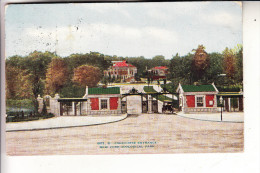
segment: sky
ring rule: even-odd
[[[52,4],[14,4],[6,6],[5,19],[5,53],[6,57],[17,55],[23,56],[27,55],[35,50],[44,52],[45,51],[55,52],[60,56],[65,57],[75,53],[81,53],[98,52],[107,55],[112,55],[133,57],[142,56],[146,58],[151,58],[157,55],[163,55],[166,59],[170,59],[177,53],[182,56],[187,55],[200,44],[204,45],[208,53],[215,52],[221,53],[226,47],[233,48],[238,44],[242,44],[242,9],[241,4],[234,2],[159,2],[155,3],[151,2],[147,3],[84,3]]]

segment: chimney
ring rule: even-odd
[[[84,94],[83,98],[87,98],[88,94],[88,86],[86,86],[85,96]]]
[[[85,95],[88,95],[88,86],[86,85]]]

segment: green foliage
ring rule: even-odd
[[[171,93],[175,93],[178,86],[178,84],[174,85],[173,83],[169,83],[167,84],[162,84],[161,87],[162,88],[166,91]]]
[[[169,69],[169,73],[167,77],[173,83],[165,85],[167,90],[175,92],[176,89],[179,83],[184,84],[194,84],[194,82],[201,84],[208,84],[214,82],[219,87],[225,86],[224,90],[231,90],[227,87],[234,87],[237,83],[239,86],[237,90],[242,88],[243,80],[243,49],[242,45],[239,45],[233,49],[230,49],[235,58],[234,57],[235,62],[234,71],[236,72],[232,78],[219,75],[225,73],[224,66],[224,57],[223,53],[208,53],[207,56],[209,62],[200,78],[197,77],[192,69],[194,54],[189,53],[184,56],[179,56],[177,53],[171,60],[167,60],[164,56],[160,55],[155,56],[151,59],[147,59],[143,56],[135,57],[121,57],[106,55],[96,52],[92,52],[84,54],[73,54],[63,59],[68,69],[68,74],[66,75],[68,79],[60,89],[59,92],[62,97],[82,97],[85,93],[85,87],[76,86],[72,81],[74,69],[80,66],[85,65],[99,67],[102,74],[108,67],[112,65],[111,61],[127,60],[131,64],[137,67],[137,73],[134,78],[138,80],[149,77],[148,70],[156,66],[167,66]],[[20,104],[19,101],[13,101],[11,100],[24,99],[31,99],[30,104],[34,104],[35,110],[38,110],[38,103],[36,99],[38,94],[43,95],[46,88],[46,75],[48,67],[53,58],[58,56],[55,53],[34,51],[27,56],[13,56],[6,59],[6,85],[7,105],[15,105]],[[121,82],[121,76],[117,80],[113,77],[102,77],[102,82],[104,83]],[[152,79],[148,79],[149,84]]]
[[[179,57],[179,56],[177,53],[176,56],[175,56],[171,59],[169,68],[170,74],[170,79],[171,79],[173,84],[176,86],[179,84],[177,83],[187,84],[191,84],[193,80],[194,81],[192,77],[193,77],[191,70],[192,61],[193,55],[191,54],[185,55],[187,56]]]
[[[60,96],[63,97],[74,98],[78,98],[83,97],[85,93],[85,89],[86,89],[85,87],[81,87],[76,85],[71,82],[72,83],[67,83],[60,91]]]
[[[29,108],[29,109],[33,108],[33,103],[31,99],[16,100],[12,99],[6,99],[6,105],[7,109],[9,107],[24,108]]]
[[[219,92],[238,92],[242,89],[243,91],[243,86],[239,84],[234,84],[236,85],[229,85],[225,86],[221,85],[216,85],[217,89],[218,87]]]

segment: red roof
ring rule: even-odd
[[[113,67],[136,67],[130,64],[126,63],[126,61],[121,61],[123,62],[118,62],[113,65]]]
[[[158,67],[154,67],[154,69],[169,69],[165,66],[156,66]]]

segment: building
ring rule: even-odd
[[[242,88],[239,92],[235,91],[236,92],[224,92],[220,91],[218,94],[218,99],[221,99],[222,97],[223,107],[223,111],[230,112],[242,112],[244,109],[243,102],[243,93]]]
[[[152,74],[152,76],[153,80],[166,79],[166,77],[168,73],[168,68],[165,66],[158,66],[156,67],[152,67],[154,68],[150,69],[150,71]]]
[[[181,85],[180,83],[176,91],[179,93],[179,102],[180,110],[184,112],[185,113],[189,113],[208,112],[218,112],[217,103],[217,95],[219,91],[218,90],[215,86],[214,83],[210,85]]]
[[[110,115],[113,114],[121,114],[121,98],[120,89],[119,87],[99,88],[90,88],[86,87],[86,93],[84,97],[82,97],[88,99],[87,104],[85,107],[86,109],[85,113],[88,115],[95,114],[95,115],[104,114]]]
[[[130,79],[132,80],[137,72],[137,68],[131,64],[127,63],[127,61],[112,61],[113,65],[107,70],[104,71],[104,76],[108,77],[110,76],[111,78],[120,79],[122,81],[126,81]]]
[[[58,94],[56,94],[54,98],[48,96],[48,104],[47,111],[54,114],[56,116],[71,116],[94,115],[117,115],[122,113],[121,108],[121,98],[120,89],[119,87],[101,88],[90,88],[86,87],[86,91],[84,96],[82,97],[84,98],[60,98]],[[41,112],[43,108],[43,102],[44,100],[46,104],[46,96],[42,98],[39,95],[37,99],[38,100],[39,106],[39,112]]]

